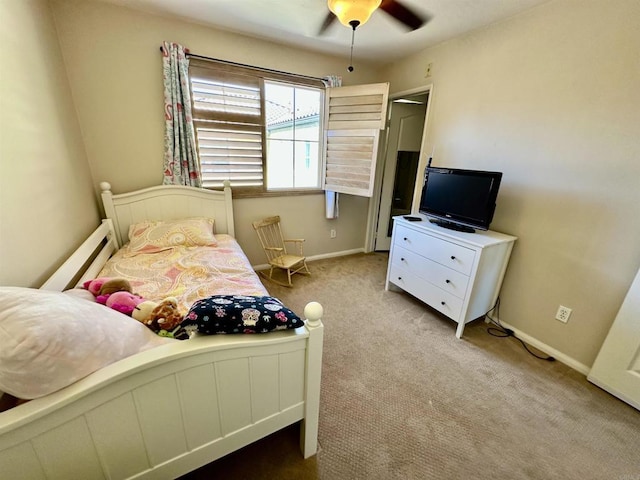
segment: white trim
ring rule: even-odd
[[[384,138],[384,145],[379,149],[378,154],[379,157],[376,163],[376,172],[374,180],[374,189],[369,204],[365,237],[365,252],[369,253],[375,250],[375,245],[381,196],[384,171],[384,166],[386,158],[388,145],[388,134],[390,118],[389,113],[390,109],[387,109],[387,113],[386,124],[384,134],[381,133],[381,138]],[[428,85],[417,87],[388,95],[388,103],[390,103],[395,99],[406,96],[424,93],[428,93],[429,97],[425,114],[425,120],[423,131],[416,185],[421,181],[423,175],[424,167],[428,159],[425,148],[426,146],[428,123],[433,97],[433,83],[429,83]],[[412,212],[417,211],[416,195],[421,195],[422,184],[420,182],[420,189],[414,192],[414,201],[412,207]]]
[[[306,257],[307,262],[312,262],[318,260],[337,257],[355,254],[364,252],[364,247],[355,249],[333,252]],[[271,265],[265,264],[261,264],[257,265],[253,265],[252,267],[255,271],[259,271],[269,269]]]
[[[640,410],[640,403],[626,394],[620,391],[616,386],[612,386],[608,383],[600,380],[589,375],[586,379],[595,385],[613,395],[637,409]]]
[[[324,259],[337,257],[355,254],[364,252],[364,248],[360,248],[342,251],[334,252],[307,257],[307,261],[314,261]]]
[[[524,342],[545,353],[553,357],[557,360],[586,376],[589,372],[592,369],[586,365],[563,353],[535,338],[527,334],[507,323],[501,320],[500,321],[501,325],[512,330],[516,336]]]

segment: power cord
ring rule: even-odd
[[[516,336],[513,330],[505,327],[500,322],[499,317],[500,297],[498,297],[493,307],[483,315],[488,319],[493,326],[487,327],[487,333],[493,336],[501,338],[506,338],[510,337],[519,341],[527,352],[538,359],[549,361],[555,361],[555,357],[549,356],[544,357],[533,352],[525,342]],[[496,315],[496,319],[492,318],[489,314],[495,311]]]

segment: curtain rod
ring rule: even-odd
[[[263,71],[281,75],[292,76],[300,78],[305,78],[310,80],[314,80],[323,82],[325,80],[322,78],[292,73],[266,68],[253,66],[216,58],[193,54],[187,49],[185,49],[185,54],[189,57],[205,60],[213,61],[229,65]],[[163,46],[160,46],[160,51],[163,51]]]

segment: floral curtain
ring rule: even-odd
[[[184,185],[198,187],[202,186],[200,169],[196,146],[195,135],[191,111],[192,107],[188,71],[189,62],[184,47],[176,43],[162,42],[164,93],[165,121],[166,128],[165,133],[164,175],[163,184]]]
[[[338,218],[339,214],[339,206],[338,202],[339,198],[339,193],[333,191],[325,190],[325,201],[326,219],[333,219]],[[342,76],[330,75],[323,78],[324,83],[328,87],[338,87],[342,85]]]

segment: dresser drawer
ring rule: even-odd
[[[389,281],[421,300],[448,317],[458,322],[460,317],[463,301],[459,298],[430,283],[419,277],[409,270],[402,267],[396,264],[392,264],[390,268],[389,277]]]
[[[475,251],[448,241],[423,233],[415,231],[400,224],[396,226],[396,230],[393,237],[394,245],[416,253],[447,267],[470,276],[472,269],[475,255]]]
[[[453,294],[462,299],[466,298],[465,297],[469,280],[468,276],[440,264],[399,246],[395,246],[391,260],[392,264],[408,270],[416,276],[421,278],[446,291]]]

